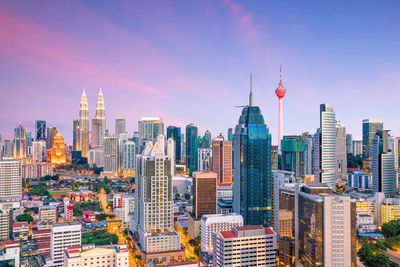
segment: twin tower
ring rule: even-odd
[[[82,152],[82,157],[88,157],[89,151],[89,111],[87,97],[84,89],[80,101],[79,122],[78,120],[76,124],[74,120],[74,144],[75,150]],[[97,100],[96,109],[95,119],[92,120],[92,131],[91,148],[103,147],[103,140],[105,136],[106,126],[105,107],[103,95],[102,90],[100,89]]]

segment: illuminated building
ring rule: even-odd
[[[203,252],[212,253],[213,249],[212,236],[214,234],[221,231],[228,231],[237,226],[243,226],[243,219],[241,215],[235,214],[211,214],[209,215],[204,215],[201,220],[201,225],[200,229],[201,235],[201,249]]]
[[[37,142],[33,142],[32,149],[32,162],[34,163],[38,162],[42,162],[43,160],[43,144],[39,141],[35,141]]]
[[[279,100],[279,110],[278,129],[278,145],[280,149],[283,133],[283,121],[282,117],[283,117],[282,103],[283,101],[282,100],[286,93],[286,89],[283,87],[282,80],[282,70],[280,67],[280,81],[278,85],[278,87],[275,91],[276,94]]]
[[[336,171],[338,178],[344,181],[347,179],[347,148],[346,129],[345,125],[341,122],[340,121],[336,121],[336,153],[335,157],[336,163]]]
[[[61,133],[57,132],[57,133],[54,138],[53,143],[53,147],[49,150],[47,152],[47,162],[51,163],[53,167],[66,164],[66,157],[64,139]]]
[[[139,250],[141,251],[144,262],[149,263],[149,257],[151,257],[150,261],[161,263],[169,263],[175,252],[178,251],[180,256],[184,256],[184,251],[181,247],[180,243],[181,239],[180,235],[174,230],[173,195],[171,169],[171,159],[165,155],[165,148],[157,140],[154,144],[148,141],[141,155],[137,155],[136,184],[134,222],[131,226],[131,232],[137,232],[139,239]],[[153,255],[157,255],[155,260]]]
[[[363,165],[363,169],[366,174],[372,174],[372,165],[373,145],[373,139],[375,135],[375,134],[378,130],[382,131],[383,129],[383,121],[379,120],[365,119],[362,123],[362,130],[363,134],[362,139],[362,149]]]
[[[216,139],[212,144],[212,171],[216,173],[218,178],[218,183],[232,183],[232,141],[225,141],[223,136],[221,135],[216,138]]]
[[[383,192],[386,197],[393,195],[395,191],[396,182],[395,179],[396,176],[395,171],[394,154],[390,145],[390,137],[388,129],[383,131],[378,130],[375,135],[373,139],[372,162],[372,169],[373,189],[374,193],[377,192]]]
[[[236,266],[276,266],[276,255],[277,237],[275,232],[269,228],[265,228],[260,225],[247,225],[249,226],[233,227],[231,230],[218,232],[213,235],[213,267]]]
[[[126,131],[126,122],[124,118],[120,117],[115,120],[115,135],[120,135],[118,134],[125,133]]]
[[[80,151],[80,136],[79,123],[79,119],[74,119],[73,122],[73,151]]]
[[[198,127],[194,124],[190,124],[186,126],[186,165],[189,170],[190,176],[193,172],[198,170],[198,151],[198,147],[196,147],[196,140],[198,136]]]
[[[80,138],[79,145],[80,151],[82,152],[81,156],[86,158],[88,157],[89,149],[89,116],[88,103],[86,93],[84,89],[83,91],[80,102],[79,123],[79,132]]]
[[[42,120],[36,120],[35,123],[35,127],[36,137],[35,135],[36,141],[46,141],[46,121]]]
[[[182,162],[181,161],[181,129],[180,127],[172,126],[168,126],[167,129],[167,139],[171,138],[174,140],[175,144],[175,157],[176,163]]]
[[[106,126],[106,113],[102,89],[100,88],[96,105],[96,109],[95,118],[97,120],[98,124],[98,128],[95,134],[98,141],[99,142],[95,144],[99,147],[103,147],[103,141],[105,136]],[[93,128],[92,130],[92,136],[93,134]]]
[[[139,132],[139,138],[138,142],[139,152],[140,154],[144,147],[146,142],[154,142],[157,138],[158,135],[163,134],[164,130],[164,125],[161,118],[155,117],[142,117],[139,122],[138,124]]]
[[[20,122],[17,127],[14,130],[13,150],[13,155],[14,159],[22,159],[26,158],[26,140],[25,129]]]
[[[244,107],[235,130],[235,134],[233,138],[233,149],[234,153],[233,164],[234,168],[233,187],[233,211],[243,216],[245,225],[263,225],[268,227],[273,225],[273,188],[271,156],[271,136],[260,110],[259,106],[253,106],[253,99],[252,88],[250,88],[249,105]]]
[[[380,224],[381,225],[390,221],[395,220],[399,220],[400,218],[400,200],[395,198],[389,198],[380,205],[380,213],[381,217]]]

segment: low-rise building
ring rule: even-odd
[[[218,232],[213,235],[213,267],[236,266],[276,266],[276,255],[277,235],[272,229],[264,227],[260,225],[248,225],[250,226],[236,227],[232,228],[232,230]]]
[[[53,176],[53,169],[51,163],[38,163],[34,164],[24,164],[22,167],[22,178],[32,178],[34,179],[43,177],[47,175],[52,176]]]
[[[43,205],[39,207],[39,220],[42,221],[52,223],[57,223],[58,217],[58,208],[57,206],[49,205]]]
[[[13,211],[11,210],[0,210],[0,240],[7,241],[5,240],[10,240],[12,237],[12,229],[13,215]]]
[[[376,224],[374,224],[374,218],[371,216],[367,214],[357,214],[357,227],[358,233],[364,234],[365,233],[371,233],[375,232],[377,228]]]
[[[0,265],[3,266],[14,266],[20,266],[20,244],[17,242],[12,241],[8,240],[10,241],[0,241],[0,246],[1,250],[0,257]]]

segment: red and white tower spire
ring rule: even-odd
[[[275,91],[276,94],[279,100],[279,112],[278,131],[278,141],[279,153],[281,148],[281,143],[283,132],[283,124],[282,117],[283,113],[282,108],[282,100],[286,93],[286,89],[283,87],[282,80],[282,69],[280,65],[280,81],[278,87]]]

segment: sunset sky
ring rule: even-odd
[[[254,103],[260,107],[273,136],[273,144],[277,139],[278,101],[274,91],[279,81],[279,67],[282,63],[283,83],[287,90],[283,103],[284,134],[300,134],[305,131],[315,132],[319,125],[319,104],[328,103],[332,105],[338,119],[346,125],[347,131],[360,140],[362,119],[384,119],[384,128],[392,130],[392,135],[400,136],[400,21],[398,17],[400,2],[395,1],[201,1],[79,1],[0,1],[0,132],[4,138],[13,138],[13,129],[20,122],[29,130],[34,131],[34,120],[45,119],[48,126],[56,126],[70,144],[72,140],[72,120],[79,116],[79,103],[83,87],[87,91],[90,119],[94,118],[98,89],[103,88],[107,117],[107,127],[113,134],[116,116],[126,117],[127,130],[130,134],[137,129],[137,122],[142,116],[163,118],[166,127],[170,125],[184,126],[190,123],[198,124],[201,135],[208,128],[214,137],[237,124],[241,110],[235,106],[248,104],[249,72],[253,72]]]

